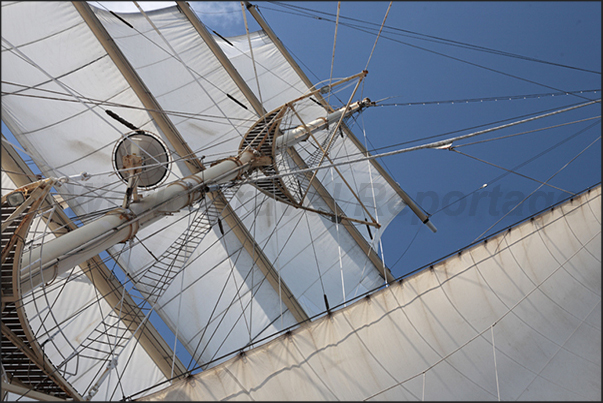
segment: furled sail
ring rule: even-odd
[[[601,189],[600,185],[568,201],[396,283],[361,299],[350,306],[293,331],[256,349],[141,400],[423,400],[601,400]]]

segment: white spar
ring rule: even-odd
[[[149,195],[137,203],[130,204],[129,209],[117,208],[100,218],[64,235],[49,241],[23,254],[21,268],[21,292],[27,292],[44,282],[48,282],[57,276],[115,244],[131,239],[139,228],[148,225],[167,214],[174,213],[202,198],[205,193],[205,184],[222,184],[237,178],[240,173],[250,167],[250,163],[255,156],[252,151],[245,151],[237,157],[227,158],[200,172],[177,181]]]

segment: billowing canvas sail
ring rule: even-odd
[[[601,190],[599,186],[569,201],[382,290],[369,295],[328,317],[315,321],[261,347],[141,400],[399,400],[601,400]]]

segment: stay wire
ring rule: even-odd
[[[470,155],[457,150],[453,146],[449,150],[481,162],[503,170],[508,172],[519,176],[539,183],[543,185],[546,185],[557,190],[567,193],[570,195],[575,195],[575,193],[570,192],[566,190],[544,182],[538,180],[529,176],[520,173],[514,170],[505,168],[498,165]]]
[[[556,90],[557,91],[562,91],[557,88],[531,80],[527,79],[507,73],[491,68],[474,63],[439,52],[432,50],[416,45],[401,41],[397,39],[391,38],[384,35],[383,37],[392,41],[435,54],[448,58],[477,67],[490,71],[533,84]],[[358,27],[356,27],[359,31],[371,34],[375,34],[374,33]],[[578,95],[574,95],[584,99],[587,99]],[[331,22],[333,21],[327,20]],[[355,26],[351,26],[352,28]]]
[[[595,125],[599,123],[598,122],[584,129],[579,131],[568,137],[558,142],[552,146],[527,160],[519,164],[512,168],[512,170],[516,170],[522,167],[539,158],[570,140],[584,133]],[[439,209],[432,214],[434,215],[470,196],[480,190],[487,186],[489,186],[494,183],[510,174],[506,172],[487,182],[486,186],[482,185],[477,189]]]
[[[594,93],[601,92],[600,88],[596,89],[569,91],[559,91],[551,93],[528,94],[522,95],[488,97],[448,100],[426,101],[404,102],[399,102],[385,103],[382,101],[403,97],[401,96],[391,96],[375,101],[376,106],[382,107],[393,106],[414,106],[429,105],[452,104],[480,103],[487,102],[494,102],[512,100],[518,100],[536,98],[561,96],[592,92]]]
[[[488,67],[462,59],[449,55],[405,42],[390,38],[386,36],[382,37],[398,43],[414,48],[418,49],[441,56],[447,58],[492,72],[533,84],[558,91],[564,91],[560,89],[555,87],[540,83],[536,81],[527,79],[521,77]],[[589,99],[576,94],[571,94],[577,97],[584,99]]]
[[[479,239],[483,236],[491,229],[502,220],[509,214],[529,198],[533,194],[559,173],[564,169],[572,162],[582,154],[596,142],[600,140],[602,136],[599,136],[579,153],[569,161],[562,167],[545,181],[545,183],[539,186],[531,193],[522,200],[510,210],[502,217],[493,224],[481,234],[472,242],[474,242]]]
[[[465,143],[455,146],[455,148],[478,144],[510,138],[518,136],[537,132],[551,129],[565,126],[569,125],[583,122],[595,119],[601,118],[601,114],[593,117],[577,120],[543,128],[536,129],[513,134],[509,135],[502,136],[494,138],[481,140],[469,143]]]
[[[483,124],[460,129],[438,134],[419,138],[389,145],[388,146],[374,147],[370,150],[367,151],[371,153],[395,147],[401,146],[418,142],[437,138],[469,130],[473,130],[487,126],[524,118],[538,114],[547,113],[558,110],[558,108],[551,108],[543,110],[513,117]],[[571,107],[584,104],[581,102],[570,104],[566,107]],[[356,155],[364,155],[364,153],[359,153]],[[334,158],[335,161],[337,158]]]
[[[376,38],[372,49],[368,59],[364,70],[368,70],[368,67],[374,51],[376,47],[378,41],[388,16],[390,10],[392,5],[392,1],[390,1],[388,8],[386,12],[382,23]]]
[[[329,83],[329,89],[333,81],[332,80],[334,63],[336,46],[337,38],[337,32],[339,24],[339,19],[341,2],[339,1],[337,5],[337,15],[335,25],[334,37],[333,42],[333,46],[331,62],[330,70]],[[330,90],[327,99],[327,103],[329,103],[330,98],[331,94]]]

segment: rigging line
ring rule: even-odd
[[[301,221],[302,217],[307,212],[302,212],[302,214],[292,230],[288,237],[280,251],[279,254],[283,251],[286,244],[291,240],[292,236],[295,232],[295,230]],[[281,314],[270,323],[261,331],[257,333],[256,337],[259,337],[268,327],[272,325],[280,318],[282,323],[283,314]],[[275,226],[275,230],[273,230],[271,235],[267,238],[266,243],[263,249],[265,248],[273,234],[275,234],[276,228],[280,223],[286,214],[284,212],[277,224]],[[256,293],[259,292],[259,288],[267,278],[265,277],[261,280]],[[271,200],[266,194],[263,202],[267,202]],[[233,353],[238,350],[235,350],[222,356],[225,357]],[[204,364],[207,365],[216,360],[215,355],[211,362]],[[285,208],[289,208],[289,204]],[[251,343],[246,346],[247,348]],[[232,328],[229,333],[232,332]],[[251,304],[251,301],[248,303]],[[282,297],[280,300],[282,301]],[[278,255],[277,258],[278,260]],[[282,324],[281,327],[282,329]],[[217,355],[217,350],[216,353]]]
[[[192,120],[206,121],[217,124],[221,124],[230,126],[233,124],[226,122],[220,122],[216,120],[220,119],[237,120],[243,123],[256,121],[256,119],[230,116],[230,117],[189,112],[165,110],[159,110],[152,108],[147,108],[143,106],[134,106],[106,100],[100,100],[88,97],[71,95],[74,99],[69,99],[39,95],[2,91],[2,96],[16,96],[56,101],[89,104],[96,106],[102,106],[117,107],[142,111],[163,113],[169,115],[186,118]],[[35,90],[53,93],[60,95],[69,96],[69,94],[38,88]],[[19,84],[3,81],[1,82],[9,85],[22,86]],[[207,118],[202,120],[201,116]]]
[[[415,39],[426,40],[442,44],[459,47],[501,55],[546,64],[598,74],[601,74],[601,72],[584,69],[567,65],[559,64],[508,52],[448,39],[438,37],[390,26],[385,26],[386,29],[408,33],[414,35],[423,36],[431,39],[425,39],[418,37],[413,37],[408,35],[396,34],[402,36],[408,36]],[[305,8],[300,6],[296,6],[289,4],[285,4],[278,2],[271,2],[286,8],[294,8],[308,10],[315,13],[323,14],[333,16],[329,13]],[[340,18],[376,26],[376,23],[361,20],[350,17],[343,16]],[[314,16],[306,12],[306,17],[322,20],[329,22],[333,22],[334,21]],[[267,7],[270,10],[280,12],[285,12],[285,11],[274,9]],[[358,26],[349,24],[351,25],[347,25],[353,28]],[[303,14],[299,14],[289,13],[291,14],[304,16]],[[389,33],[395,34],[393,31]]]
[[[456,130],[435,135],[428,136],[416,139],[393,144],[391,145],[379,147],[374,147],[370,150],[367,150],[367,152],[376,152],[376,151],[404,145],[440,137],[468,130],[471,130],[490,125],[497,124],[509,121],[515,119],[524,118],[529,116],[533,116],[537,113],[544,113],[554,111],[558,108],[549,108],[541,111],[530,113],[496,121],[474,126]],[[581,105],[581,103],[574,103],[567,106],[572,106]],[[365,154],[359,153],[356,155],[363,155]],[[371,144],[373,143],[368,139]],[[384,163],[383,161],[380,163]]]
[[[428,49],[408,43],[400,41],[390,38],[386,36],[382,36],[385,38],[395,42],[432,53],[441,56],[464,63],[490,71],[523,81],[540,86],[562,92],[563,90],[544,84],[517,76],[508,73],[471,62],[452,56],[439,52]],[[588,99],[588,98],[575,94],[570,94],[583,99]]]
[[[516,205],[508,212],[502,217],[493,224],[485,231],[474,240],[473,242],[480,238],[497,224],[526,200],[533,194],[543,186],[543,185],[538,186],[534,191],[527,196]],[[590,144],[574,157],[555,173],[545,181],[545,184],[549,181],[560,172],[564,169],[572,162],[583,153],[596,142],[600,140],[602,136],[600,136],[592,142]]]
[[[337,7],[337,15],[335,25],[333,44],[332,56],[331,63],[329,81],[329,89],[333,81],[332,80],[333,70],[335,54],[336,44],[337,38],[337,34],[339,23],[339,19],[341,2],[339,1],[338,0]],[[327,99],[327,103],[329,103],[331,92],[330,90]]]
[[[495,138],[482,140],[469,143],[466,143],[455,146],[455,148],[488,142],[498,140],[509,138],[521,135],[528,134],[536,132],[564,126],[572,124],[579,123],[599,118],[601,118],[601,114],[597,116],[593,117],[560,124],[543,128],[537,129],[509,135],[497,137]]]
[[[499,123],[511,120],[512,119],[505,119],[499,121],[481,125],[475,126],[471,128],[463,129],[436,135],[424,137],[424,138],[398,143],[393,145],[382,147],[374,148],[370,151],[375,151],[386,148],[390,148],[394,146],[407,144],[412,143],[417,141],[429,139],[444,136],[442,135],[457,133],[461,131],[482,127],[491,124]],[[532,113],[530,114],[522,115],[514,118],[520,118],[528,116],[535,115]],[[549,109],[540,112],[545,112],[554,111],[558,109]],[[570,106],[583,105],[579,103],[570,105]],[[467,144],[458,145],[458,147],[474,143],[465,143]],[[548,128],[554,128],[558,126],[552,126]],[[529,133],[531,132],[519,133],[522,134]],[[543,129],[538,129],[534,131],[541,130],[545,130]],[[500,138],[504,138],[508,136],[504,136]],[[598,100],[594,102],[601,102]],[[590,120],[589,118],[584,120]],[[507,137],[515,136],[511,135]],[[486,141],[491,141],[489,140],[483,140]],[[575,123],[574,121],[570,123]],[[338,158],[334,158],[335,160]]]
[[[273,189],[274,203],[273,207],[274,213],[274,220],[275,224],[274,229],[274,237],[276,245],[276,250],[279,251],[275,259],[277,274],[278,272],[278,288],[279,300],[280,318],[281,330],[283,327],[283,320],[282,297],[281,274],[281,269],[279,261],[280,252],[278,244],[278,223],[281,220],[277,220],[277,208],[278,206],[276,202],[276,181],[272,181]],[[268,243],[267,239],[266,246]],[[287,206],[285,209],[289,208]]]
[[[384,253],[380,235],[378,238],[378,244],[375,243],[379,229],[376,231],[375,238],[371,235],[370,228],[369,230],[367,225],[368,232],[371,239],[369,252],[366,255],[367,259],[365,262],[362,273],[364,273],[370,258],[371,253],[379,255],[379,250],[380,252],[383,269],[384,286],[388,286],[387,279],[387,267],[385,264]],[[373,203],[374,212],[375,216],[374,221],[378,223],[379,222],[379,218],[376,200],[375,196],[372,172],[372,167],[370,161],[367,161],[367,165]],[[356,179],[355,170],[350,167],[350,172],[356,189],[359,189]],[[345,140],[341,143],[341,146],[344,150],[345,155],[349,155]],[[366,132],[363,125],[362,129],[365,139],[365,149],[366,147]],[[365,207],[361,204],[362,202],[358,199],[359,204],[355,206]],[[358,291],[360,289],[356,286],[355,295]],[[344,200],[340,200],[350,204],[351,202]],[[364,119],[363,124],[364,126]]]
[[[369,174],[369,178],[371,186],[371,191],[372,195],[375,218],[379,223],[379,217],[375,195],[373,176],[372,172],[373,168],[371,163],[367,160],[367,166]],[[379,248],[381,252],[381,258],[382,264],[384,268],[384,281],[387,286],[386,266],[385,262],[383,246],[380,234],[379,236]],[[362,125],[362,130],[364,138],[364,142],[365,150],[368,149],[366,131],[364,119],[364,115],[361,115]],[[374,235],[377,236],[378,232]]]
[[[76,355],[70,357],[69,360],[73,359],[76,356],[83,356],[84,352],[96,342],[99,343],[104,343],[100,340],[105,334],[110,351],[105,354],[101,351],[98,352],[106,356],[111,355],[115,355],[115,351],[112,347],[109,333],[110,331],[110,325],[107,324],[107,319],[113,310],[109,305],[108,313],[103,316],[103,311],[99,291],[96,286],[93,286],[96,299],[96,305],[98,305],[98,311],[101,315],[100,322],[90,332],[78,347],[72,353]],[[106,367],[100,365],[95,375],[92,376],[87,386],[84,390],[90,393],[90,389],[96,382],[101,380],[102,378],[97,378]],[[104,333],[101,333],[96,339],[92,339],[92,336],[100,324],[104,327]],[[121,314],[116,325],[116,345],[117,343],[117,339],[118,325],[121,321]],[[121,255],[126,249],[127,245],[125,243],[118,254]],[[99,361],[111,361],[106,358],[99,358]],[[125,292],[125,286],[123,289],[121,301],[123,305],[123,292]],[[86,340],[90,340],[89,344],[85,345]],[[92,284],[94,285],[94,280],[91,280]],[[67,361],[62,362],[66,363]]]
[[[244,321],[246,327],[251,340],[251,328],[246,315],[245,314],[245,307],[241,293],[246,279],[249,275],[249,272],[247,275],[242,281],[240,287],[237,283],[235,274],[235,266],[238,261],[238,259],[242,254],[243,248],[237,250],[238,253],[237,258],[233,263],[232,259],[227,259],[230,266],[230,270],[233,274],[232,275],[232,279],[236,292],[229,306],[230,309],[236,303],[235,300],[239,302],[241,313],[239,319],[242,317]],[[235,253],[230,253],[228,250],[228,243],[224,241],[224,248],[228,256],[231,256]],[[254,268],[250,268],[250,272],[252,272]],[[248,242],[247,238],[244,242]]]
[[[517,175],[525,178],[542,184],[569,194],[572,195],[576,194],[555,186],[538,180],[536,179],[520,173],[514,170],[508,169],[498,165],[489,162],[459,151],[453,147],[449,150],[468,157],[484,163],[506,171]]]
[[[392,1],[390,1],[389,5],[378,33],[374,44],[368,59],[367,62],[366,66],[364,70],[368,70],[368,66],[372,57],[374,51],[380,36],[383,28],[385,24],[387,17],[392,5]]]
[[[337,238],[338,254],[338,258],[341,277],[342,289],[342,301],[344,302],[344,306],[346,306],[346,299],[345,286],[343,270],[342,257],[341,246],[339,226],[339,221],[337,213],[337,209],[334,209],[335,217],[335,223]],[[331,177],[331,183],[334,183],[333,170],[331,167],[330,171]]]
[[[561,145],[575,137],[585,132],[595,125],[592,125],[587,128],[579,131],[568,137],[563,139],[557,143],[545,150],[512,168],[512,170],[516,170],[522,167],[546,154]],[[481,186],[477,189],[439,209],[431,215],[434,215],[450,206],[459,202],[465,198],[471,195],[487,186],[491,185],[509,174],[509,172],[506,172],[489,181],[484,185]]]
[[[444,146],[457,141],[509,127],[547,117],[597,103],[601,103],[601,99],[584,103],[571,107],[558,110],[548,113],[529,118],[488,129],[459,136],[426,144],[401,149],[351,160],[330,164],[321,165],[316,167],[297,170],[292,172],[282,173],[275,175],[268,176],[261,179],[269,179],[312,171],[317,171],[322,169],[374,159],[422,149],[433,148]],[[250,183],[256,181],[256,179],[247,179],[241,183]]]
[[[500,394],[499,379],[497,366],[496,357],[496,350],[494,336],[494,332],[493,327],[494,329],[494,324],[492,324],[490,328],[491,332],[492,339],[493,355],[495,372],[495,376],[497,389],[498,401],[501,401]]]
[[[460,59],[438,52],[434,51],[415,45],[391,38],[383,36],[385,38],[393,41],[399,43],[412,47],[419,49],[455,60],[465,63],[488,70],[514,78],[534,84],[542,86],[548,88],[555,89],[556,91],[560,91],[559,89],[543,84],[516,76],[497,70],[483,66],[470,62]],[[572,95],[585,99],[587,99],[578,95],[572,94]],[[361,29],[356,28],[363,32],[371,33]]]
[[[251,57],[251,60],[254,72],[260,104],[263,108],[264,103],[262,97],[259,79],[257,72],[256,62],[254,56],[253,49],[252,45],[247,21],[245,7],[243,1],[240,2],[241,9],[243,16],[245,28],[247,36],[248,44]],[[265,113],[263,113],[264,118],[265,120]]]
[[[176,362],[176,349],[178,346],[178,332],[180,329],[180,310],[182,303],[182,295],[184,292],[184,274],[183,272],[180,281],[180,291],[178,294],[178,313],[176,317],[176,321],[177,323],[176,328],[176,332],[174,335],[174,343],[172,359],[172,368],[170,372],[170,378],[174,378],[174,365]],[[192,223],[189,215],[188,223],[190,228]],[[184,271],[184,267],[181,269]]]
[[[451,100],[427,101],[388,103],[383,103],[383,101],[390,99],[403,97],[402,95],[396,96],[392,96],[384,98],[375,102],[376,106],[384,107],[385,106],[403,106],[426,105],[452,104],[457,103],[461,104],[466,103],[489,102],[494,101],[494,102],[510,100],[518,100],[535,98],[561,96],[589,92],[597,93],[601,91],[601,89],[589,89],[587,90],[565,91],[551,93],[547,93],[507,96],[487,97]]]
[[[369,263],[371,254],[373,253],[378,254],[381,250],[381,261],[383,268],[384,285],[387,286],[387,267],[385,263],[384,254],[380,237],[379,234],[379,245],[374,244],[376,239],[371,235],[369,228],[369,234],[371,241],[369,244],[370,248],[366,254],[366,259],[361,274],[363,276]],[[373,206],[375,210],[375,219],[377,223],[379,219],[377,209],[376,200],[374,196],[374,190],[372,172],[372,164],[367,160],[367,166],[369,174],[369,178],[371,186],[371,190],[373,198]],[[365,151],[367,148],[367,138],[363,116],[361,113],[362,125],[359,125],[355,118],[354,121],[361,129],[363,133],[365,144]],[[360,289],[360,283],[354,288],[354,298],[356,297],[358,292]],[[355,178],[354,169],[350,169],[356,188],[358,188]],[[350,155],[347,151],[347,147],[345,147],[345,151],[346,155]],[[379,233],[377,229],[375,236]]]
[[[380,160],[379,163],[381,164],[393,179],[395,176],[385,160]],[[371,146],[373,151],[378,149],[373,145],[373,144],[369,137],[365,137],[368,142]],[[361,153],[359,154],[369,156],[371,151],[369,151],[368,146],[367,147],[365,143],[365,153]],[[421,206],[417,206],[428,216],[431,215]],[[361,115],[363,122],[363,131],[364,129],[364,124],[363,115],[361,111]],[[355,123],[358,124],[355,117],[353,117]]]
[[[418,225],[417,232],[416,230],[415,234],[408,245],[401,255],[391,267],[393,269],[396,265],[402,258],[407,252],[415,240],[419,232],[424,226],[422,225]]]
[[[253,291],[250,295],[250,325],[251,329],[253,329],[252,324],[253,326],[252,318],[253,320],[253,305],[251,301],[253,298]],[[257,211],[257,198],[259,190],[254,187],[254,204],[253,211]],[[254,281],[254,275],[255,271],[252,266],[251,273],[252,271],[251,278],[251,290],[253,290],[255,286]],[[255,244],[252,250],[252,261],[255,264],[257,246]],[[256,226],[254,220],[253,229],[253,239],[257,239],[256,234],[257,224]],[[253,338],[250,331],[249,345],[253,340]]]
[[[310,236],[311,244],[316,265],[318,273],[318,278],[319,278],[323,294],[324,295],[326,295],[326,292],[324,286],[322,275],[320,271],[319,259],[318,258],[315,248],[314,239],[312,235],[312,231],[309,223],[308,216],[307,218],[308,212],[304,210],[302,214],[305,218],[309,236]]]
[[[219,303],[223,296],[231,276],[234,276],[234,272],[230,271],[227,278],[225,279],[224,284],[217,299],[213,309],[207,321],[207,325],[201,330],[191,337],[191,341],[195,337],[201,333],[200,337],[194,352],[191,356],[191,359],[187,367],[190,372],[194,369],[189,369],[193,361],[195,355],[205,338],[205,334],[214,320],[214,314],[216,313]],[[205,344],[205,346],[199,354],[200,359],[203,354],[204,354],[210,343],[219,330],[222,323],[225,319],[230,309],[238,298],[234,295],[225,310],[218,312],[219,320],[212,333],[208,338]],[[243,313],[243,311],[229,331],[224,337],[222,343],[217,347],[213,357],[212,356],[209,361],[213,360],[220,349],[226,341]],[[237,256],[235,263],[235,265],[243,251],[243,246],[242,246],[236,250]],[[228,255],[221,263],[229,259],[232,255]],[[200,368],[208,364],[198,364]],[[195,360],[196,364],[201,360]],[[242,288],[244,281],[243,281],[240,287]],[[237,289],[237,294],[238,296],[239,289]],[[212,270],[219,266],[217,265]],[[251,294],[254,294],[251,289]],[[250,305],[252,300],[250,299]]]
[[[191,356],[191,360],[187,366],[187,370],[191,365],[194,357],[203,339],[206,329],[207,331],[207,326],[202,332],[203,332],[194,352]],[[196,280],[187,286],[187,289],[193,285],[194,283],[198,281],[204,276],[215,269],[222,263],[227,259],[230,257],[228,255],[225,259],[220,262],[216,263],[216,265],[206,273],[204,274]],[[195,260],[200,257],[210,249],[213,245],[218,243],[220,240],[220,238],[217,238],[217,240],[198,256]],[[214,315],[218,304],[216,303],[209,317],[208,322],[209,323]],[[217,330],[220,323],[224,320],[226,313],[227,312],[224,312],[220,321],[218,325],[214,331],[214,335]],[[224,291],[226,286],[226,282],[223,289],[222,289],[218,298],[218,302],[221,298]],[[246,216],[241,217],[241,220],[244,220],[246,217],[251,215],[255,211],[252,211],[245,215]],[[242,244],[241,248],[237,249],[237,252],[239,252],[239,256],[238,254],[237,259],[242,254],[240,253],[244,247]],[[233,231],[233,230],[232,226],[226,233],[225,235]],[[260,281],[260,286],[266,279],[266,277]],[[172,301],[174,297],[168,301],[164,303],[167,304]],[[262,204],[267,200],[268,200],[267,196],[261,203]],[[230,307],[232,304],[232,300],[231,302],[226,310],[227,311]],[[253,260],[253,265],[255,265],[257,260]],[[205,347],[201,353],[202,355],[205,350]],[[203,365],[198,366],[202,368]],[[255,259],[259,259],[259,256]],[[250,305],[251,303],[251,299],[249,303]],[[196,333],[198,334],[202,331],[198,332]],[[233,273],[230,273],[229,275],[229,276]],[[250,293],[253,294],[253,292]],[[194,337],[197,335],[193,336]]]
[[[37,339],[39,333],[43,328],[46,333],[50,331],[46,328],[45,323],[46,319],[50,316],[56,324],[56,317],[53,315],[51,310],[54,306],[59,297],[62,293],[64,291],[64,287],[60,287],[55,300],[52,304],[49,303],[47,294],[46,293],[46,289],[45,285],[42,289],[42,294],[43,294],[47,304],[50,308],[47,314],[41,320],[41,328],[36,331],[33,336]],[[56,209],[56,205],[53,206],[48,222],[46,220],[45,229],[41,231],[43,234],[40,238],[43,240],[48,230],[48,226]],[[38,307],[34,297],[33,300],[34,308],[38,315],[42,318],[42,311]],[[38,220],[35,231],[38,232],[37,227],[41,224],[43,220]],[[22,299],[23,295],[19,298]],[[42,273],[42,279],[44,277]],[[22,252],[23,254],[27,252]]]
[[[221,348],[226,341],[226,340],[234,330],[235,325],[240,319],[243,314],[244,313],[240,313],[235,323],[226,335],[223,341],[219,347],[209,361],[191,370],[192,371],[198,368],[207,367],[212,363],[221,358],[215,356],[219,353],[219,348]],[[263,279],[256,290],[251,289],[248,291],[250,295],[249,301],[246,306],[252,307],[253,298],[259,291],[259,286],[261,286],[266,279]],[[250,346],[251,342],[245,345],[245,346],[237,348],[226,353],[221,356],[222,358],[233,354],[238,351],[242,351],[246,348]],[[278,320],[279,317],[275,318],[260,331],[255,335],[258,337]],[[234,297],[230,305],[226,311],[234,304]],[[220,321],[220,325],[225,317],[225,313]],[[249,272],[244,279],[245,282],[249,276]]]

